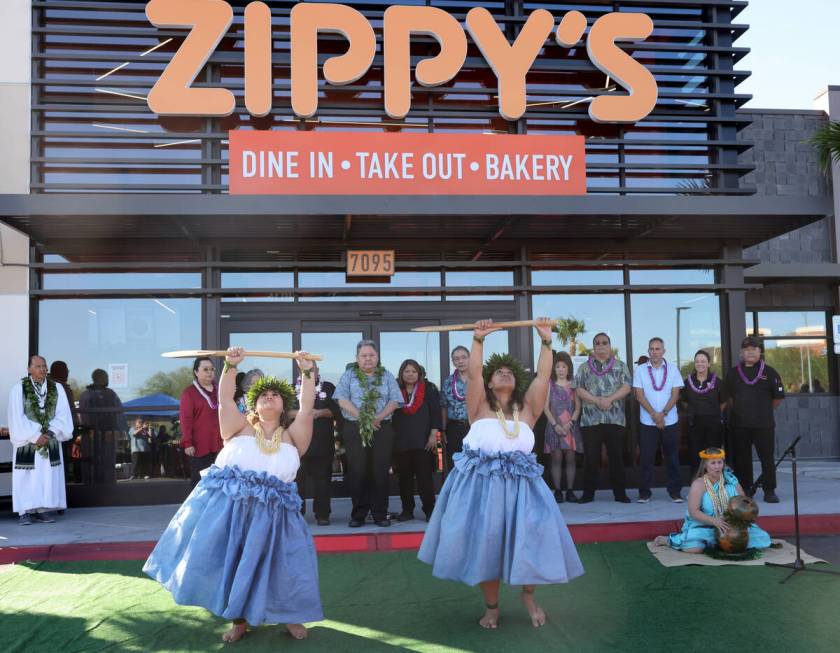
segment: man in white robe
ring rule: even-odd
[[[29,362],[28,375],[12,387],[9,398],[8,420],[10,437],[13,448],[13,510],[20,515],[20,525],[27,525],[33,522],[54,522],[52,511],[66,509],[66,496],[61,442],[69,440],[73,433],[73,422],[70,408],[63,386],[47,379],[47,364],[43,357],[32,355]]]

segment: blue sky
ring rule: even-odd
[[[738,92],[751,93],[754,97],[746,106],[752,108],[774,108],[811,109],[813,97],[828,84],[840,85],[840,0],[751,0],[749,7],[736,18],[736,22],[748,24],[750,28],[744,36],[737,41],[736,45],[751,48],[751,52],[738,64],[738,68],[752,71],[752,76],[738,87]]]

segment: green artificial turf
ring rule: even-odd
[[[219,640],[228,624],[201,609],[176,606],[167,592],[140,572],[142,562],[91,562],[22,564],[0,569],[0,652],[71,653],[78,651],[211,651],[215,650],[328,652],[441,651],[686,652],[690,651],[837,652],[840,642],[840,579],[829,575],[803,573],[781,586],[786,570],[757,567],[662,567],[639,542],[580,545],[586,575],[567,585],[537,589],[537,595],[549,617],[545,628],[533,630],[514,588],[504,587],[501,599],[502,617],[498,631],[484,631],[476,624],[483,606],[478,589],[434,579],[413,552],[320,555],[321,592],[328,621],[313,624],[308,641],[292,641],[281,627],[260,627],[239,643],[225,646]]]

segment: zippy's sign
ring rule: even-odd
[[[440,53],[416,63],[415,79],[421,86],[432,87],[450,82],[462,68],[467,55],[466,29],[498,79],[499,112],[506,120],[518,120],[526,111],[526,75],[551,34],[561,47],[578,47],[587,27],[586,17],[578,11],[567,11],[557,25],[551,12],[538,8],[529,15],[513,44],[509,42],[489,11],[483,7],[472,8],[466,15],[465,28],[445,10],[428,6],[391,6],[383,13],[384,109],[390,118],[403,119],[411,107],[410,43],[412,35],[429,35],[440,44]],[[151,0],[146,7],[148,21],[161,28],[186,27],[192,29],[148,95],[149,109],[160,115],[229,116],[235,109],[235,96],[226,88],[195,88],[191,85],[233,22],[233,9],[225,0]],[[318,107],[318,34],[337,32],[350,43],[345,54],[328,57],[322,67],[326,82],[338,86],[356,82],[370,69],[376,50],[376,35],[366,16],[348,5],[300,2],[292,8],[290,22],[292,111],[302,119],[314,115]],[[644,41],[653,31],[653,22],[645,13],[613,13],[601,15],[592,25],[586,38],[587,55],[595,66],[626,89],[627,93],[596,96],[589,105],[589,115],[596,122],[631,123],[641,120],[654,109],[659,91],[652,73],[617,46],[616,41]],[[245,106],[253,116],[265,116],[272,110],[272,32],[270,8],[264,2],[254,1],[245,7],[244,70]]]

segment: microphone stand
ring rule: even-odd
[[[781,462],[789,455],[791,460],[793,481],[793,492],[795,535],[796,557],[794,562],[786,564],[765,562],[765,566],[786,568],[792,570],[779,584],[783,584],[797,573],[803,571],[840,575],[837,571],[807,567],[801,557],[800,532],[798,502],[797,467],[796,446],[802,436],[797,436],[776,462],[774,468],[778,468]],[[762,473],[756,480],[749,489],[748,496],[753,497],[762,478]]]

